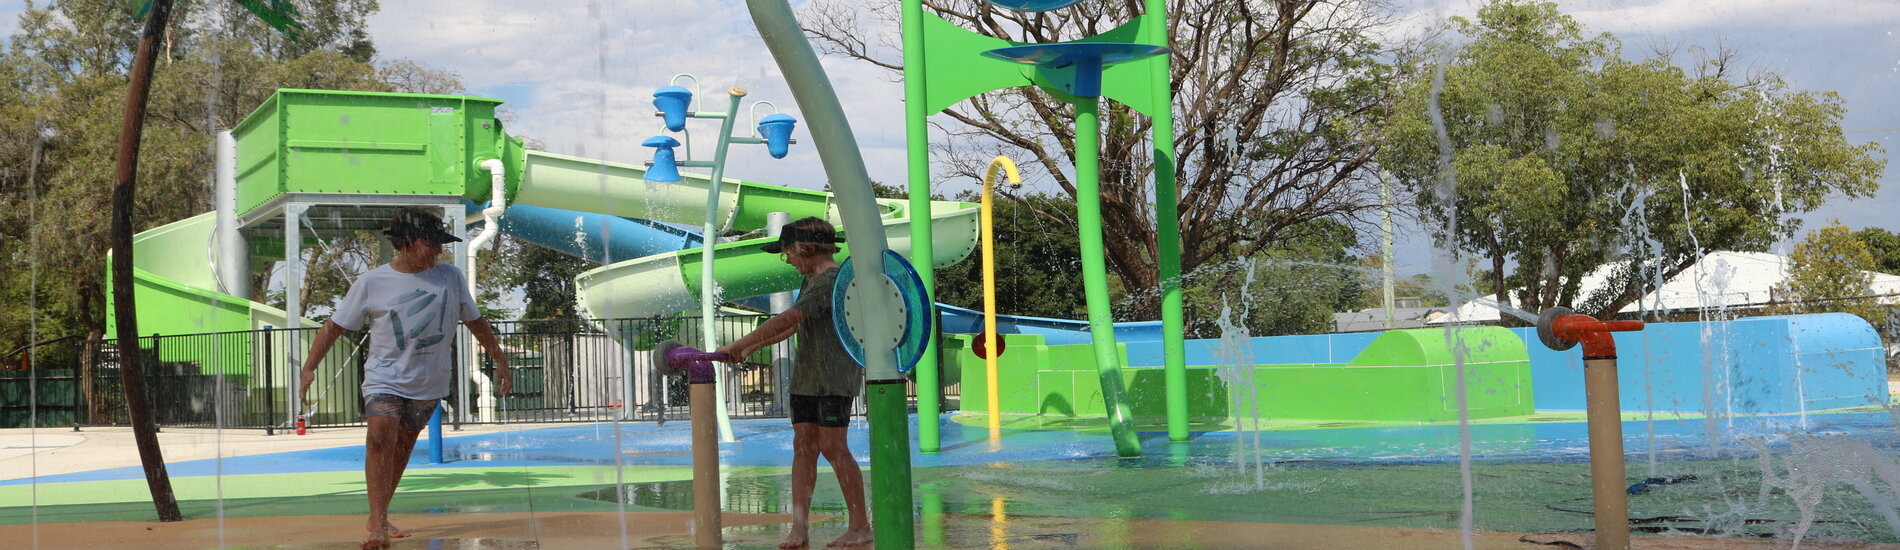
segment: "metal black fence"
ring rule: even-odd
[[[702,348],[702,324],[698,317],[491,322],[510,361],[514,387],[509,395],[495,395],[492,362],[475,348],[465,331],[458,331],[454,365],[471,352],[481,358],[476,376],[458,376],[444,407],[444,423],[647,421],[685,420],[689,415],[689,390],[684,378],[657,374],[647,351],[664,339]],[[139,338],[149,399],[160,426],[286,429],[296,415],[292,398],[302,360],[317,329],[266,329],[262,330]],[[0,427],[71,425],[128,425],[116,340],[86,341],[74,339],[37,347],[33,373],[0,373]],[[309,425],[318,427],[363,425],[359,388],[368,347],[362,332],[349,332],[339,339],[320,366],[306,405]],[[792,344],[788,341],[758,351],[746,364],[727,368],[726,403],[731,418],[784,417]],[[715,321],[716,342],[729,342],[757,327],[766,315],[722,316]],[[861,402],[853,414],[864,414]]]

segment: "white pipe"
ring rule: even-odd
[[[496,238],[500,232],[500,220],[505,209],[505,165],[501,160],[491,158],[481,162],[478,166],[491,174],[491,190],[489,206],[482,210],[484,229],[467,243],[467,282],[470,296],[477,296],[477,257],[479,249]],[[480,351],[479,344],[471,337],[469,347],[470,375],[479,387],[477,410],[481,423],[493,423],[496,402],[493,382],[473,366],[479,365]]]
[[[214,271],[219,286],[218,291],[247,300],[251,298],[250,265],[249,248],[237,225],[236,198],[236,146],[232,134],[227,130],[218,132],[216,138],[216,153],[214,157],[214,200],[216,208],[216,238],[218,254]]]

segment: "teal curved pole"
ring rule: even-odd
[[[1078,219],[1081,265],[1096,366],[1101,389],[1108,405],[1108,421],[1118,454],[1124,457],[1141,456],[1139,438],[1134,428],[1120,369],[1120,356],[1114,332],[1107,282],[1099,183],[1099,97],[1081,97],[1077,105],[1075,146],[1077,154],[1076,170]],[[1092,69],[1078,67],[1078,72]],[[1092,70],[1099,73],[1099,65]]]
[[[785,0],[747,0],[748,10],[808,122],[812,138],[834,191],[850,248],[863,273],[882,273],[884,252],[888,248],[868,173],[841,105],[817,57]],[[875,547],[882,549],[906,550],[914,547],[914,515],[910,471],[908,410],[904,376],[896,368],[895,355],[887,350],[881,353],[866,349],[866,396],[871,428],[872,515]],[[897,323],[866,323],[868,342],[893,342]],[[878,293],[868,293],[870,311],[898,312],[896,298]]]

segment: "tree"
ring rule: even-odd
[[[996,232],[995,271],[998,314],[1074,319],[1085,317],[1086,310],[1081,290],[1079,243],[1073,228],[1074,200],[1064,196],[1031,193],[1014,196],[1011,200],[995,200],[993,216]],[[970,258],[936,272],[936,300],[942,303],[981,311],[983,307],[981,252],[979,248]],[[957,199],[974,202],[981,199],[975,192],[966,192]]]
[[[1223,336],[1222,318],[1228,326],[1244,328],[1250,336],[1328,333],[1334,329],[1333,313],[1360,309],[1368,278],[1351,251],[1358,238],[1349,225],[1328,220],[1320,220],[1302,226],[1308,230],[1249,256],[1231,257],[1217,264],[1222,268],[1206,270],[1184,281],[1184,296],[1194,313],[1187,328],[1190,338],[1218,338]]]
[[[1900,273],[1900,236],[1881,228],[1867,228],[1853,233],[1853,237],[1865,246],[1874,259],[1874,266],[1873,270],[1890,274]]]
[[[1176,165],[1182,245],[1182,272],[1187,274],[1225,255],[1250,256],[1265,251],[1315,220],[1355,221],[1358,214],[1377,205],[1376,186],[1366,185],[1364,169],[1372,160],[1386,96],[1388,69],[1375,60],[1382,50],[1369,33],[1385,22],[1378,1],[1264,0],[1178,0],[1169,2],[1177,154]],[[939,177],[972,179],[998,153],[1023,159],[1028,178],[1047,177],[1070,200],[1077,192],[1068,171],[1074,163],[1073,107],[1033,88],[1018,88],[987,93],[945,110],[949,123],[939,127],[949,138],[932,144]],[[1148,182],[1153,172],[1150,120],[1119,104],[1106,101],[1102,111],[1101,191],[1109,269],[1137,299],[1128,308],[1133,316],[1153,320],[1159,312],[1156,226]],[[977,0],[926,1],[926,9],[977,32],[1017,42],[1042,43],[1071,40],[1099,33],[1130,19],[1140,3],[1092,2],[1043,13],[1014,12]],[[807,9],[806,28],[827,51],[901,73],[896,54],[871,47],[880,40],[864,38],[856,19],[865,12],[898,28],[895,1],[867,9],[862,2],[816,1]],[[1075,234],[1073,213],[1044,211],[1039,216]],[[1254,212],[1247,225],[1233,225],[1227,217],[1232,212]]]
[[[497,297],[504,292],[519,289],[523,292],[526,307],[519,318],[532,320],[555,319],[574,319],[579,317],[577,288],[574,280],[579,274],[597,266],[583,259],[545,248],[511,237],[504,236],[496,240],[497,250],[484,268],[482,282],[497,285],[487,291]],[[487,296],[482,301],[491,301]]]
[[[102,182],[111,182],[110,162],[125,100],[126,73],[139,22],[117,2],[59,2],[22,11],[19,29],[0,50],[0,112],[0,166],[19,168],[0,170],[0,254],[17,261],[0,264],[0,284],[9,290],[38,288],[38,329],[49,336],[83,334],[94,340],[104,335],[104,258],[107,227],[97,214],[111,209]],[[166,198],[133,203],[138,232],[213,209],[208,179],[212,154],[209,145],[216,130],[233,126],[278,88],[285,87],[454,94],[461,87],[456,76],[403,59],[367,64],[342,49],[368,42],[318,42],[311,30],[299,36],[314,47],[296,53],[265,43],[282,39],[235,2],[180,4],[173,14],[168,43],[151,89],[139,163],[140,196]],[[364,256],[375,239],[361,238],[330,249],[306,249],[305,265],[340,264],[320,253]],[[27,169],[38,128],[51,129],[33,193],[26,193]],[[341,292],[342,288],[333,274],[308,269],[305,287],[318,295]],[[0,335],[25,337],[29,316],[0,316]],[[254,277],[252,300],[264,301],[268,269]],[[300,14],[330,13],[330,3],[299,2]],[[40,272],[36,283],[28,280],[34,259]],[[338,26],[362,28],[360,18]],[[335,4],[363,6],[374,3],[352,1]],[[36,233],[40,250],[28,249]],[[306,19],[309,28],[327,25]],[[305,302],[320,308],[323,300]]]
[[[1798,214],[1812,210],[1831,196],[1863,197],[1874,193],[1884,162],[1879,145],[1854,146],[1842,137],[1839,124],[1844,108],[1837,94],[1793,91],[1774,73],[1736,78],[1732,51],[1696,63],[1693,73],[1673,65],[1667,51],[1637,62],[1620,58],[1620,44],[1608,34],[1585,38],[1583,27],[1548,2],[1496,0],[1479,10],[1476,19],[1452,18],[1447,27],[1470,42],[1408,75],[1379,162],[1416,195],[1420,208],[1444,224],[1428,227],[1442,246],[1490,260],[1491,286],[1501,303],[1535,311],[1563,304],[1592,315],[1619,311],[1713,250],[1761,250],[1798,229]],[[1585,274],[1606,264],[1614,265],[1612,280],[1600,292],[1582,296],[1579,284]]]
[[[1876,267],[1876,262],[1868,247],[1843,225],[1837,223],[1811,232],[1791,252],[1787,279],[1776,285],[1772,293],[1773,301],[1765,310],[1771,314],[1842,312],[1856,315],[1879,327],[1885,327],[1887,321],[1884,309],[1873,295],[1870,270]]]
[[[1441,308],[1449,305],[1449,298],[1444,288],[1439,287],[1430,274],[1420,273],[1405,277],[1394,277],[1394,298],[1420,298],[1420,307],[1433,308]],[[1384,298],[1381,265],[1377,260],[1377,254],[1368,257],[1366,262],[1361,264],[1364,269],[1365,279],[1361,285],[1365,288],[1359,308],[1382,308]]]

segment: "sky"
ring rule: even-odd
[[[515,116],[508,132],[539,141],[547,151],[632,163],[646,161],[651,151],[637,144],[660,131],[650,105],[650,92],[684,71],[700,79],[700,97],[717,99],[728,85],[748,88],[747,100],[771,100],[779,110],[803,118],[739,0],[667,2],[464,0],[403,0],[384,3],[368,25],[382,59],[406,58],[458,74],[470,94],[500,98]],[[1900,103],[1893,99],[1900,77],[1900,5],[1896,0],[1565,0],[1559,6],[1595,32],[1612,32],[1623,42],[1626,56],[1641,56],[1656,44],[1712,49],[1724,45],[1737,50],[1746,66],[1783,75],[1794,89],[1837,91],[1849,109],[1842,126],[1854,142],[1878,141],[1894,152],[1900,128]],[[873,180],[892,184],[905,182],[902,84],[881,68],[829,56],[823,62],[847,112]],[[727,177],[806,188],[822,188],[824,177],[816,154],[809,147],[794,146],[791,157],[774,161],[757,148],[738,148],[730,155]],[[1852,201],[1837,198],[1805,217],[1808,229],[1835,218],[1854,228],[1875,227],[1900,230],[1887,214],[1900,209],[1900,169],[1890,161],[1877,197]],[[1475,0],[1389,0],[1406,22],[1394,32],[1414,32],[1454,15],[1472,16],[1483,2]],[[1397,245],[1401,273],[1429,270],[1431,243],[1404,230]],[[23,0],[0,0],[0,36],[16,29]],[[896,29],[866,15],[866,31],[894,37]],[[953,194],[978,182],[950,182],[939,190]],[[810,144],[803,124],[795,137]]]

